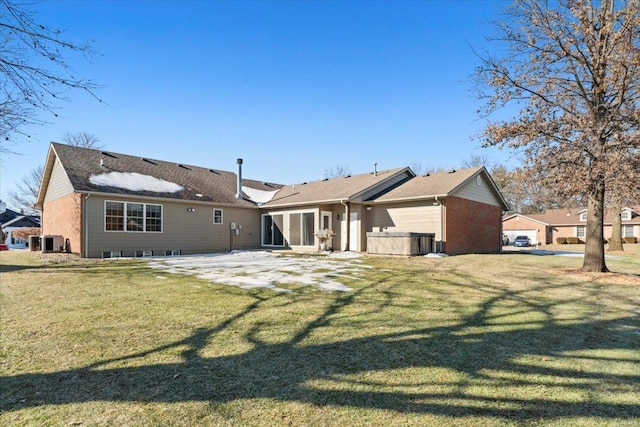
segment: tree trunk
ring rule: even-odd
[[[622,202],[617,198],[611,201],[612,221],[612,234],[609,240],[609,243],[607,251],[623,251],[622,234],[621,214],[622,206]]]
[[[604,178],[599,176],[592,180],[587,197],[587,208],[586,243],[582,271],[587,272],[608,272],[605,262],[604,249],[604,233],[603,229],[604,223],[604,201],[605,187]]]

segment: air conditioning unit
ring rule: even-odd
[[[56,236],[46,235],[42,237],[42,252],[60,252],[64,251],[64,240],[63,236]]]

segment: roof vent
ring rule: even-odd
[[[150,159],[146,158],[142,158],[143,161],[149,163],[153,165],[157,165],[158,164]]]
[[[100,167],[104,167],[104,161],[101,157],[100,162]]]
[[[237,166],[237,189],[236,198],[239,199],[243,199],[242,190],[242,182],[243,184],[242,175],[242,170],[243,160],[242,158],[238,158],[236,162]]]
[[[454,173],[457,171],[454,169],[449,172],[450,173]]]
[[[374,176],[377,176],[378,174],[377,167],[377,163],[374,163]]]
[[[220,173],[218,171],[211,169],[209,169],[209,172],[219,175]]]
[[[349,178],[352,176],[350,175],[346,175],[345,178]]]
[[[178,164],[179,167],[184,169],[187,170],[191,170],[190,168],[182,164]]]
[[[117,158],[116,156],[110,153],[105,151],[101,151],[101,154],[112,158]]]

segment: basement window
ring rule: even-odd
[[[104,251],[102,254],[102,258],[121,258],[122,256],[122,251]]]

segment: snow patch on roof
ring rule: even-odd
[[[279,190],[270,191],[260,190],[245,186],[242,186],[242,190],[248,197],[252,201],[259,205],[265,203],[269,202],[275,195]]]
[[[88,178],[90,183],[99,186],[106,186],[124,189],[132,191],[148,191],[160,193],[175,193],[183,190],[183,187],[175,183],[170,182],[147,175],[137,173],[119,172],[111,172],[98,175],[92,175]]]

